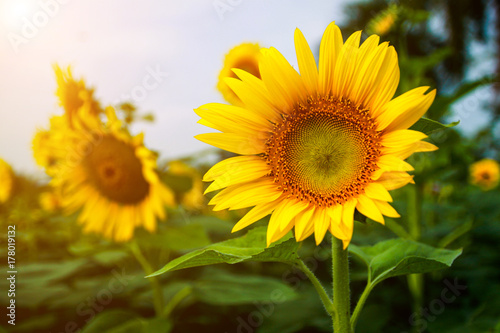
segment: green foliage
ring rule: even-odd
[[[373,284],[379,283],[385,279],[396,276],[420,273],[426,273],[450,267],[453,262],[462,252],[462,250],[449,250],[436,248],[420,243],[409,240],[399,239],[393,239],[382,242],[370,247],[359,247],[353,244],[349,247],[349,251],[358,257],[365,263],[368,268],[368,281]]]
[[[459,123],[459,121],[446,125],[440,123],[440,122],[436,121],[423,117],[422,118],[418,120],[415,124],[410,127],[411,130],[419,131],[429,135],[436,132],[457,126]]]
[[[171,271],[182,269],[223,263],[232,264],[251,261],[293,263],[298,258],[296,253],[298,246],[297,242],[290,236],[284,237],[279,241],[274,243],[269,247],[266,246],[266,227],[260,227],[252,230],[242,237],[236,238],[210,245],[202,249],[196,250],[173,260],[167,264],[161,269],[149,276],[156,276]]]
[[[193,287],[194,294],[199,300],[209,304],[218,305],[230,305],[251,304],[255,302],[275,302],[278,298],[280,302],[290,301],[297,298],[298,294],[289,286],[282,281],[275,278],[253,275],[235,275],[219,270],[207,270],[196,282]]]
[[[138,316],[134,312],[118,310],[113,310],[111,311],[106,311],[99,314],[82,330],[82,333],[148,333],[152,332],[159,333],[167,333],[171,331],[172,325],[168,319],[156,318],[146,320]]]

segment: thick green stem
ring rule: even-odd
[[[413,239],[418,241],[421,235],[421,228],[420,219],[421,209],[418,188],[414,185],[412,186],[408,186],[407,199],[408,224],[409,232],[412,238]],[[413,299],[413,312],[417,314],[417,319],[421,317],[421,311],[423,300],[423,274],[411,274],[407,276],[408,286]]]
[[[354,332],[358,317],[370,293],[374,286],[369,280],[355,308],[350,321],[352,332]]]
[[[312,283],[321,299],[322,302],[328,314],[333,317],[335,311],[334,310],[332,302],[330,298],[327,294],[324,288],[320,282],[314,274],[306,265],[300,258],[296,262],[297,267],[307,276]]]
[[[161,285],[159,281],[157,276],[153,276],[148,279],[149,280],[153,290],[153,297],[155,312],[158,317],[162,316],[162,312],[164,307],[164,303],[162,290]],[[139,263],[142,267],[146,275],[150,275],[155,272],[151,265],[141,251],[139,245],[135,241],[130,244],[131,253],[132,252]]]
[[[348,251],[343,249],[343,245],[342,241],[332,236],[332,264],[333,286],[333,305],[335,312],[333,317],[333,328],[335,333],[351,333],[350,318],[350,299],[349,274]]]
[[[421,236],[420,213],[420,205],[417,186],[413,185],[408,186],[407,199],[408,226],[410,235],[414,240],[418,240]]]

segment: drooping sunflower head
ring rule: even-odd
[[[143,145],[143,134],[132,137],[115,121],[111,121],[99,128],[94,127],[97,123],[81,119],[74,124],[79,124],[83,127],[73,130],[67,140],[73,151],[72,158],[65,161],[65,165],[61,167],[53,180],[53,185],[61,189],[62,203],[68,214],[82,208],[78,221],[85,225],[84,231],[99,233],[116,241],[125,241],[131,238],[136,226],[141,226],[150,231],[156,230],[156,218],[165,219],[165,205],[173,205],[173,196],[170,190],[161,183],[155,170],[157,156]],[[113,108],[107,108],[108,119],[115,119]]]
[[[254,206],[235,226],[233,231],[239,230],[270,214],[267,238],[269,244],[281,238],[293,228],[298,242],[314,233],[316,242],[320,243],[328,230],[347,246],[352,238],[354,209],[375,221],[384,223],[384,216],[400,217],[390,205],[392,198],[388,191],[399,188],[414,181],[408,173],[414,168],[403,160],[415,152],[430,151],[437,149],[434,145],[421,141],[427,135],[408,129],[427,111],[435,96],[435,90],[427,93],[428,87],[416,88],[393,99],[399,80],[399,69],[396,51],[386,43],[379,44],[379,37],[373,34],[360,45],[361,32],[355,32],[344,44],[339,28],[333,23],[326,29],[321,42],[318,67],[305,39],[298,29],[295,33],[295,45],[300,75],[275,48],[264,49],[260,65],[261,79],[243,70],[233,70],[239,79],[226,79],[228,85],[242,101],[242,107],[209,103],[194,111],[202,118],[199,122],[222,132],[197,135],[199,140],[240,155],[222,161],[211,168],[204,176],[204,181],[214,181],[206,191],[220,190],[209,203],[215,205],[214,210],[237,209]]]
[[[470,167],[470,179],[471,183],[477,186],[486,191],[493,189],[498,185],[500,177],[500,167],[497,161],[490,159],[483,159],[479,161],[474,163]]]
[[[217,87],[222,94],[225,100],[230,103],[236,105],[241,105],[241,101],[238,97],[226,83],[225,79],[229,77],[234,78],[238,78],[231,69],[237,68],[245,71],[255,76],[260,78],[259,67],[258,63],[261,56],[260,51],[261,47],[257,44],[247,43],[243,43],[231,49],[225,57],[223,69],[220,72]]]
[[[97,100],[93,97],[94,91],[92,88],[87,88],[83,79],[78,80],[74,79],[70,67],[67,68],[66,71],[62,70],[58,65],[54,65],[54,70],[56,75],[57,87],[56,94],[59,99],[59,103],[64,109],[71,127],[72,117],[86,102],[93,116],[98,115],[102,110]]]
[[[5,203],[11,196],[13,190],[14,182],[14,175],[13,171],[11,167],[7,162],[0,158],[0,204]]]

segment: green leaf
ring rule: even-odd
[[[83,328],[82,333],[98,333],[109,332],[113,329],[113,332],[138,332],[132,330],[137,328],[136,324],[140,325],[140,320],[138,316],[133,312],[129,311],[117,310],[111,310],[102,312],[97,315]],[[120,331],[115,330],[120,326],[122,326],[125,324],[127,325]]]
[[[428,245],[409,240],[399,239],[394,239],[382,242],[370,247],[359,247],[353,244],[349,245],[349,251],[359,257],[368,266],[369,272],[369,282],[376,284],[390,277],[418,273],[425,273],[450,267],[454,260],[462,253],[462,249],[456,250],[439,249]]]
[[[147,319],[140,317],[136,314],[134,312],[121,310],[111,310],[100,313],[87,324],[82,331],[82,333],[148,333],[152,332],[159,333],[167,333],[171,331],[172,325],[168,319],[158,318]]]
[[[161,269],[149,276],[156,276],[171,271],[193,267],[224,263],[232,264],[249,261],[280,262],[292,264],[298,258],[297,253],[298,244],[295,240],[291,238],[291,233],[269,247],[266,247],[266,231],[267,227],[259,227],[251,230],[244,236],[213,244],[201,249],[193,251],[171,261]]]
[[[194,294],[197,298],[205,303],[217,305],[232,305],[247,304],[255,302],[282,302],[291,300],[297,298],[298,294],[289,286],[280,280],[269,277],[231,274],[220,270],[210,269],[193,285]]]
[[[425,133],[427,135],[442,130],[453,127],[459,124],[459,121],[453,122],[447,125],[439,123],[440,122],[423,117],[422,116],[415,124],[410,127],[411,130],[413,130]]]
[[[259,333],[283,333],[306,332],[314,331],[315,332],[331,332],[332,324],[331,318],[327,314],[321,301],[313,287],[306,282],[300,288],[300,295],[298,299],[286,302],[277,302],[265,304],[256,308],[261,314],[267,316],[258,330]]]

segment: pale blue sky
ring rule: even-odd
[[[95,87],[97,95],[104,104],[112,104],[126,95],[138,96],[137,104],[141,110],[155,112],[156,122],[152,124],[142,124],[134,128],[135,132],[144,130],[147,146],[160,152],[162,159],[183,156],[207,148],[206,144],[197,141],[193,136],[208,130],[197,123],[198,118],[192,110],[205,103],[223,101],[215,87],[225,54],[231,47],[243,42],[257,42],[264,46],[276,46],[293,64],[295,60],[293,34],[296,27],[301,29],[312,45],[317,45],[328,23],[342,18],[343,1],[237,0],[144,1],[120,0],[107,1],[87,0],[0,0],[0,18],[2,22],[0,33],[0,156],[13,165],[16,170],[30,174],[42,174],[32,158],[31,141],[36,128],[47,128],[50,115],[62,113],[54,94],[56,86],[51,64],[72,65],[75,77],[83,76],[87,83]],[[149,90],[140,88],[151,69],[165,73],[169,76],[160,75],[158,81],[147,80]],[[216,10],[216,4],[221,9],[225,3],[227,11]],[[43,10],[41,3],[50,4]],[[35,25],[35,30],[29,28],[30,23]]]

